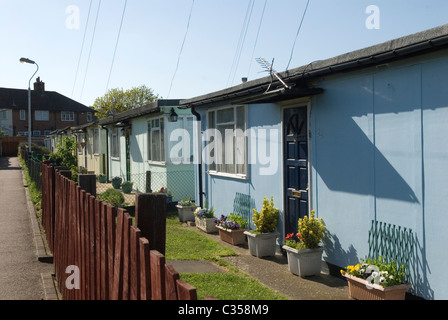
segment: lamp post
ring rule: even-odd
[[[28,148],[30,153],[32,150],[31,143],[32,145],[32,127],[31,129],[32,124],[31,103],[31,89],[30,84],[31,86],[31,81],[37,72],[38,72],[39,68],[38,64],[34,61],[27,58],[22,58],[19,60],[21,63],[34,64],[38,67],[36,71],[30,79],[29,81],[28,92]]]

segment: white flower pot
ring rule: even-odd
[[[198,228],[206,233],[217,233],[218,231],[217,226],[216,228],[216,223],[214,222],[215,218],[200,218],[195,216],[195,223]]]
[[[276,240],[279,235],[280,234],[276,232],[260,234],[255,234],[247,230],[244,234],[247,236],[249,250],[251,255],[261,258],[262,257],[275,256],[276,248]]]
[[[288,265],[290,272],[301,277],[304,277],[316,275],[320,275],[321,271],[322,261],[323,248],[322,247],[314,249],[297,250],[287,246],[283,246],[283,248],[287,253]]]
[[[195,217],[194,212],[196,210],[196,206],[183,206],[177,205],[178,211],[179,220],[180,222],[195,221]]]

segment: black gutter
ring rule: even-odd
[[[201,147],[202,147],[201,143],[201,139],[199,139],[198,144],[198,172],[199,193],[199,197],[200,207],[203,208],[203,195],[206,195],[203,191],[202,170],[202,166]],[[195,116],[199,126],[199,133],[201,129],[200,125],[201,121],[201,115],[196,111],[195,107],[191,107],[191,113]]]

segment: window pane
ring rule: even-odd
[[[152,161],[160,161],[160,144],[159,146],[160,140],[160,131],[158,130],[152,130],[152,140],[151,144],[152,152],[151,150],[152,156]]]
[[[225,123],[234,122],[234,108],[228,108],[230,109],[219,110],[217,113],[217,123]]]

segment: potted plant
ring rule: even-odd
[[[197,205],[189,198],[188,200],[184,200],[177,202],[179,203],[175,206],[178,208],[178,214],[179,220],[180,222],[195,221],[195,217],[194,213],[197,207]]]
[[[161,193],[166,195],[167,197],[167,203],[168,203],[172,202],[173,196],[172,192],[167,188],[162,187],[157,193]]]
[[[122,178],[120,177],[113,177],[111,181],[113,188],[118,190],[119,189],[120,189],[122,182]]]
[[[133,186],[133,182],[126,181],[125,183],[124,181],[122,185],[121,185],[123,193],[128,194],[130,194],[132,192]]]
[[[205,208],[197,207],[195,211],[194,210],[195,219],[195,223],[198,228],[206,233],[213,233],[218,232],[215,221],[216,219],[214,216],[214,212],[213,208],[209,209]]]
[[[366,259],[354,266],[347,266],[346,270],[341,270],[341,274],[348,280],[349,295],[354,299],[361,300],[405,300],[406,291],[411,287],[404,282],[405,269],[405,265],[399,266],[396,262],[392,261],[386,263],[381,256],[377,259]]]
[[[278,209],[274,207],[273,197],[271,197],[271,201],[264,197],[262,210],[259,212],[255,209],[253,209],[254,212],[252,220],[257,228],[254,230],[244,232],[247,237],[250,254],[259,257],[274,256],[276,251],[276,241],[279,233],[275,231],[277,227],[278,215]]]
[[[288,234],[285,238],[285,243],[282,248],[287,252],[288,264],[290,272],[301,277],[305,277],[320,274],[321,270],[323,247],[319,246],[324,234],[325,228],[322,219],[315,218],[315,213],[314,209],[311,213],[310,217],[306,216],[298,220],[298,232],[296,235],[292,234]]]
[[[99,174],[98,177],[98,181],[101,183],[107,183],[107,176],[103,174]]]
[[[246,238],[244,232],[248,230],[246,228],[249,222],[240,215],[233,213],[231,213],[228,217],[221,214],[221,218],[215,220],[216,226],[219,232],[220,239],[225,242],[229,243],[233,245],[238,245],[246,243]]]

